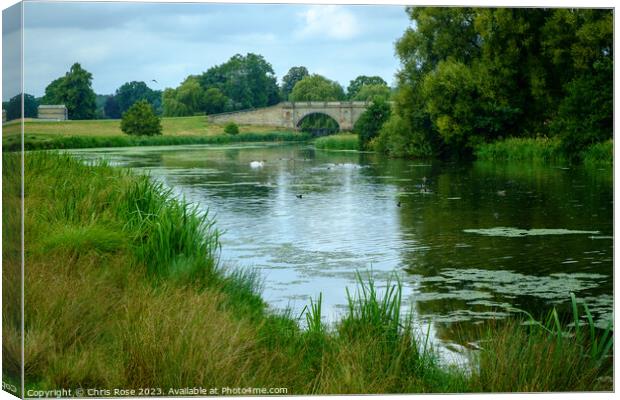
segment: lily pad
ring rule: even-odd
[[[492,227],[494,228],[478,229],[464,229],[463,232],[478,234],[487,236],[506,237],[519,237],[530,236],[553,235],[580,234],[597,234],[601,232],[597,231],[574,230],[564,229],[551,229],[547,228],[539,229],[522,229],[511,227]]]

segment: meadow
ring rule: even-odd
[[[443,365],[425,333],[415,328],[411,314],[401,315],[401,285],[394,279],[382,292],[369,274],[359,272],[357,287],[348,289],[348,307],[338,322],[327,326],[321,318],[322,296],[313,300],[302,315],[269,311],[260,295],[260,277],[251,271],[228,268],[217,260],[220,247],[217,223],[210,215],[174,198],[170,191],[146,177],[104,164],[86,165],[68,155],[52,152],[29,152],[25,158],[25,350],[26,390],[87,387],[162,388],[164,396],[181,387],[287,387],[287,394],[510,392],[612,390],[610,352],[614,341],[608,332],[601,335],[593,330],[570,328],[553,313],[542,324],[527,316],[481,325],[481,349],[472,355],[470,366]],[[20,371],[20,324],[19,293],[20,255],[18,250],[20,220],[16,210],[20,202],[19,154],[3,153],[3,235],[5,239],[3,285],[3,361],[5,377],[15,380]],[[588,311],[573,303],[574,315],[588,323]]]
[[[213,144],[252,141],[291,141],[306,140],[308,135],[275,127],[244,125],[239,125],[239,135],[230,135],[225,133],[223,125],[208,123],[205,116],[194,116],[190,117],[174,117],[161,119],[163,131],[162,136],[130,136],[123,133],[120,128],[120,120],[79,120],[57,121],[39,121],[32,119],[26,119],[24,125],[24,146],[26,150],[79,148],[98,147],[112,147],[168,145],[205,144]],[[3,125],[3,151],[15,151],[21,149],[20,136],[20,124],[16,120]]]

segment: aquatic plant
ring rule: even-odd
[[[359,150],[359,139],[358,135],[354,134],[338,134],[336,135],[331,135],[318,138],[314,141],[314,145],[317,149],[332,150]]]

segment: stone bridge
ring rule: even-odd
[[[223,124],[230,122],[234,122],[238,124],[258,125],[278,127],[294,129],[298,129],[301,121],[307,116],[313,114],[324,114],[333,118],[338,124],[341,131],[351,130],[362,113],[366,110],[370,102],[344,101],[328,102],[314,101],[309,102],[284,102],[268,107],[225,113],[209,115],[207,120],[212,123]]]

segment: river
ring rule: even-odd
[[[571,292],[587,304],[600,326],[613,317],[613,178],[612,169],[488,162],[450,163],[387,159],[370,153],[317,151],[310,145],[246,144],[230,146],[183,146],[74,150],[70,152],[89,161],[104,158],[117,165],[144,172],[173,189],[175,194],[209,211],[222,235],[221,263],[235,268],[256,269],[262,278],[264,299],[275,309],[290,308],[294,317],[322,293],[325,322],[336,321],[346,305],[346,288],[355,289],[357,272],[366,278],[370,272],[380,287],[397,275],[403,285],[403,306],[414,312],[416,322],[445,354],[454,354],[468,344],[468,331],[485,320],[506,317],[517,307],[540,317],[554,306],[566,312]]]

